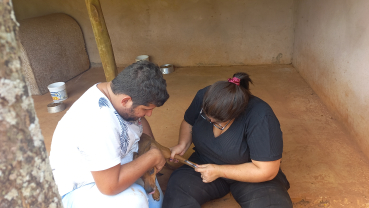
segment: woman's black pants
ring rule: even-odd
[[[200,173],[196,172],[193,168],[184,165],[172,173],[168,183],[163,202],[163,208],[200,208],[202,204],[215,199],[220,198],[231,192],[236,201],[240,204],[242,208],[292,208],[292,203],[288,192],[289,184],[283,172],[279,171],[278,175],[273,180],[259,183],[249,183],[220,178],[210,183],[203,183],[201,177]],[[201,164],[193,153],[189,160]]]

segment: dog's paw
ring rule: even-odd
[[[160,199],[160,192],[158,190],[154,190],[156,191],[152,194],[152,196],[155,201],[159,201]]]

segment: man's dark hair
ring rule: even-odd
[[[148,61],[139,61],[127,67],[114,78],[111,83],[111,88],[114,94],[124,94],[128,95],[132,98],[133,106],[134,107],[141,105],[147,106],[153,104],[158,107],[162,106],[166,102],[169,97],[169,95],[166,89],[166,82],[161,72],[159,67],[153,63]]]
[[[232,76],[240,79],[240,84],[239,86],[233,83],[226,81],[219,81],[210,86],[204,96],[203,101],[202,107],[205,114],[210,117],[218,121],[223,122],[228,121],[237,117],[246,109],[249,99],[251,95],[249,88],[249,83],[253,83],[248,74],[240,72],[237,73]]]

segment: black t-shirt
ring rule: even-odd
[[[228,129],[222,134],[214,138],[213,129],[213,125],[204,119],[199,115],[202,105],[204,95],[209,86],[198,91],[193,101],[185,113],[184,119],[188,123],[193,126],[192,131],[192,140],[195,146],[194,149],[204,163],[221,164],[240,164],[248,162],[252,160],[261,161],[273,161],[282,158],[283,145],[282,134],[279,122],[270,106],[265,102],[259,98],[254,96],[250,97],[247,107],[243,113],[237,117]]]

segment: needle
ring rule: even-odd
[[[187,160],[184,161],[189,165],[194,168],[198,168],[197,167],[196,165],[192,163]]]

